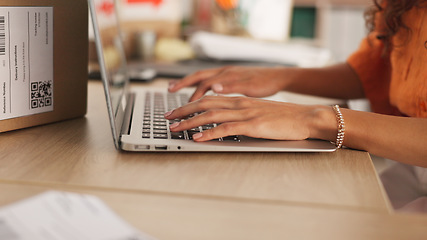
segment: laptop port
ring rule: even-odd
[[[149,150],[150,148],[150,146],[148,145],[136,145],[135,148],[137,150]]]
[[[156,145],[155,148],[155,150],[167,150],[168,149],[166,145]]]

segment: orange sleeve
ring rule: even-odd
[[[378,113],[396,115],[401,115],[396,108],[390,105],[389,91],[391,75],[390,59],[387,54],[383,55],[384,43],[376,38],[376,33],[373,32],[361,42],[359,49],[350,56],[347,60],[348,63],[358,76],[363,86],[366,98],[370,101],[372,110]]]

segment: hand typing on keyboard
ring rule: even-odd
[[[250,67],[231,66],[200,71],[186,77],[179,81],[170,81],[169,92],[176,92],[181,89],[193,85],[197,85],[197,89],[191,97],[189,101],[194,101],[201,98],[204,94],[210,90],[220,94],[239,93],[252,97],[265,97],[273,95],[284,88],[285,81],[283,81],[283,76],[288,75],[285,68]]]
[[[206,141],[223,137],[237,135],[243,135],[256,138],[262,138],[280,140],[300,140],[310,138],[318,138],[321,131],[316,129],[322,129],[329,128],[331,141],[334,139],[336,132],[335,115],[329,106],[310,106],[264,100],[260,99],[244,97],[206,96],[198,100],[170,111],[165,114],[165,118],[170,120],[175,119],[183,119],[185,120],[175,122],[170,125],[171,132],[179,132],[185,130],[192,129],[202,125],[217,123],[221,123],[218,126],[193,134],[192,139],[196,141]]]

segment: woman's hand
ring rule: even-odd
[[[286,68],[280,67],[275,68],[247,67],[229,67],[205,70],[197,72],[178,81],[171,82],[169,88],[169,92],[175,92],[185,87],[197,85],[197,88],[190,100],[191,102],[201,98],[207,91],[212,90],[216,93],[221,94],[238,93],[253,97],[264,97],[272,95],[283,89],[284,81],[282,80],[286,78]]]
[[[322,106],[309,106],[270,101],[245,97],[206,96],[201,99],[174,110],[165,114],[165,118],[170,119],[180,119],[195,113],[200,113],[189,119],[171,125],[171,131],[177,132],[212,123],[217,123],[221,125],[197,134],[192,137],[196,141],[206,141],[232,135],[243,135],[251,137],[281,140],[301,140],[309,138],[319,138],[329,140],[334,140],[336,133],[336,121],[334,112],[330,107]]]

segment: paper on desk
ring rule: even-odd
[[[246,38],[229,36],[205,32],[197,32],[191,38],[190,43],[199,58],[208,58],[220,60],[260,61],[295,65],[301,67],[318,67],[325,66],[331,59],[331,54],[329,50],[296,43],[287,43],[267,42]]]
[[[42,194],[5,207],[0,209],[0,239],[15,240],[81,240],[147,240],[152,238],[139,232],[120,218],[108,207],[99,199],[93,196],[61,192],[51,191]]]

